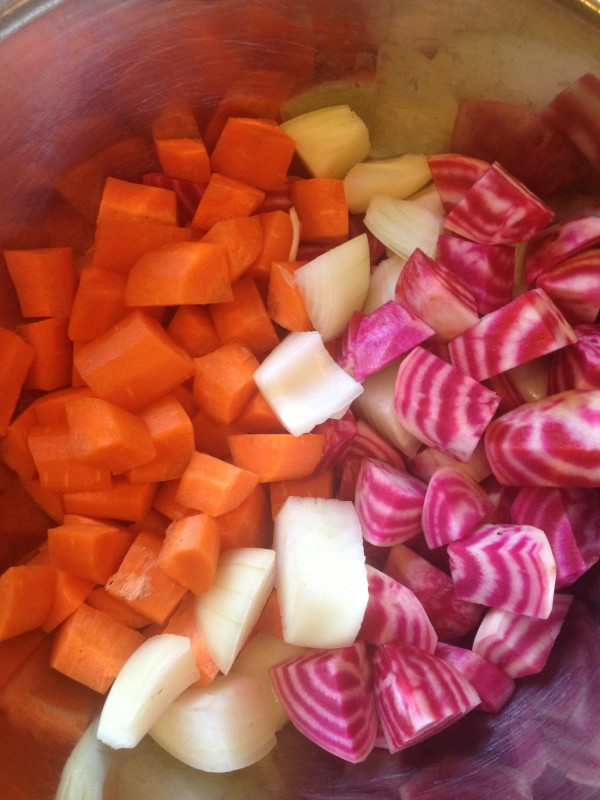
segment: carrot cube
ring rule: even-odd
[[[263,200],[265,195],[264,191],[237,180],[217,173],[213,173],[197,208],[192,223],[192,227],[207,231],[215,224],[223,220],[236,217],[249,216],[255,212]]]
[[[190,593],[186,593],[179,606],[172,615],[164,629],[164,633],[176,635],[185,636],[190,639],[193,652],[200,675],[200,679],[192,685],[199,687],[208,685],[217,675],[219,671],[206,646],[205,641],[198,628],[196,620],[193,597]]]
[[[278,208],[272,211],[266,211],[257,215],[263,230],[263,244],[260,252],[256,260],[248,269],[248,273],[263,284],[267,285],[273,261],[288,261],[291,256],[294,232],[290,214]]]
[[[205,514],[194,514],[171,523],[168,528],[158,558],[158,564],[165,572],[195,594],[200,594],[210,587],[215,577],[220,547],[220,538],[218,526],[214,519]]]
[[[256,353],[263,353],[272,349],[280,342],[274,326],[268,314],[266,305],[255,281],[250,275],[246,274],[233,285],[233,301],[208,306],[219,337],[223,343],[237,341]]]
[[[216,517],[233,509],[246,499],[258,483],[258,476],[248,471],[204,453],[195,452],[180,480],[175,500],[189,507]]]
[[[267,311],[272,321],[281,327],[291,332],[312,331],[314,327],[308,313],[304,299],[297,284],[294,274],[295,270],[307,262],[273,262],[269,278],[267,301]]]
[[[0,384],[2,388],[0,395],[0,437],[6,433],[16,408],[19,397],[35,355],[35,349],[16,333],[6,328],[0,327]]]
[[[98,211],[96,222],[98,226],[107,220],[114,220],[135,219],[143,221],[152,221],[169,225],[177,225],[177,205],[175,192],[169,190],[109,177],[105,182]]]
[[[69,318],[77,280],[76,272],[72,249],[68,247],[57,247],[26,250],[15,250],[3,251],[9,273],[14,284],[22,314],[26,317],[50,317]]]
[[[157,486],[156,483],[133,484],[123,478],[116,478],[109,489],[88,491],[66,492],[63,495],[64,508],[67,513],[125,522],[138,522],[144,519],[150,509]]]
[[[125,305],[124,296],[126,276],[117,272],[96,267],[90,266],[82,270],[78,287],[75,296],[68,326],[68,337],[73,341],[83,342],[92,340],[103,333],[114,324],[124,317],[129,311]]]
[[[23,387],[35,390],[50,391],[70,385],[72,370],[72,344],[67,336],[68,320],[59,318],[48,318],[37,321],[26,323],[16,326],[15,331],[33,348],[34,356]]]
[[[259,365],[258,360],[248,348],[237,342],[233,341],[204,356],[194,359],[194,377],[193,390],[195,402],[199,408],[217,421],[226,424],[230,424],[242,410],[255,392],[254,374]]]
[[[167,326],[166,330],[173,340],[182,347],[193,357],[203,356],[219,347],[221,343],[209,313],[205,307],[184,304],[179,306]]]
[[[203,236],[202,241],[222,244],[226,247],[229,260],[230,279],[233,284],[254,262],[261,252],[263,239],[263,231],[259,216],[254,216],[237,217],[223,220],[214,224],[207,233]]]
[[[127,530],[118,526],[100,522],[96,523],[86,522],[71,522],[48,530],[48,545],[50,554],[55,565],[61,570],[75,576],[91,581],[95,584],[104,584],[116,570],[132,543],[134,536]]]
[[[10,567],[0,576],[0,641],[22,634],[42,626],[51,609],[54,598],[56,578],[56,569],[49,565],[19,565]]]
[[[211,173],[210,159],[203,141],[199,138],[155,138],[154,143],[158,158],[163,172],[171,177],[201,183],[208,183]]]
[[[340,244],[348,238],[349,232],[349,213],[342,180],[327,178],[310,178],[310,179],[294,181],[290,187],[290,193],[292,204],[298,215],[301,227],[301,241],[332,245]]]
[[[238,547],[270,547],[273,533],[273,525],[269,509],[269,505],[263,485],[257,484],[250,494],[238,506],[216,518],[219,530],[221,543],[221,551]]]
[[[321,460],[325,440],[323,435],[310,433],[297,436],[287,433],[244,433],[229,436],[229,444],[234,464],[257,475],[261,483],[302,478],[312,474]]]
[[[110,219],[99,224],[96,230],[92,258],[92,266],[126,274],[138,259],[145,253],[169,243],[191,241],[194,233],[188,228],[140,219]]]

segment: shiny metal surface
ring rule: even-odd
[[[388,113],[402,59],[396,62],[394,53],[437,49],[453,31],[504,32],[555,44],[569,57],[595,59],[600,73],[600,0],[299,0],[293,4],[284,0],[20,0],[0,3],[0,248],[74,243],[80,254],[92,243],[95,202],[106,174],[132,179],[156,166],[149,131],[159,112],[175,101],[189,102],[202,124],[225,92],[242,77],[254,76],[258,91],[267,70],[285,71],[301,86],[365,72],[380,59],[373,112],[382,151],[394,144],[393,113]],[[150,745],[117,756],[110,771],[106,797],[115,800],[166,798],[302,798],[314,800],[384,800],[479,800],[492,796],[498,800],[597,800],[600,796],[600,632],[600,573],[595,568],[576,586],[577,600],[550,663],[541,675],[521,681],[517,696],[499,717],[475,713],[431,741],[394,756],[376,751],[364,764],[352,766],[329,757],[290,730],[282,732],[277,750],[262,764],[230,779],[204,779],[164,758]],[[29,741],[0,718],[0,796],[5,800],[46,800],[52,797],[66,753],[50,741]],[[0,267],[0,324],[11,325],[19,319],[14,295],[2,263]],[[21,557],[31,542],[24,536],[23,552],[0,545],[1,568]],[[550,65],[533,61],[524,79],[544,75]],[[486,60],[483,54],[479,71],[486,77]],[[17,771],[6,769],[8,762],[20,765]]]

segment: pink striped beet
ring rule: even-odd
[[[512,696],[516,688],[514,680],[499,667],[477,653],[462,647],[445,643],[438,643],[434,654],[458,670],[474,688],[479,696],[481,701],[479,708],[484,711],[497,713],[505,706]]]
[[[476,380],[481,381],[574,343],[577,339],[575,332],[549,297],[539,288],[524,293],[503,307],[485,316],[472,328],[454,339],[449,345],[452,362],[455,366]]]
[[[572,595],[556,594],[553,598],[550,614],[544,619],[538,619],[509,612],[505,610],[491,609],[487,612],[478,629],[473,643],[473,651],[498,666],[513,678],[517,678],[539,673],[545,665],[555,641],[561,629],[573,599]]]
[[[417,478],[382,461],[370,458],[363,458],[357,477],[354,500],[357,514],[360,520],[364,539],[372,544],[382,547],[389,547],[407,540],[420,532],[422,511],[427,486]]]
[[[428,545],[431,550],[462,538],[472,532],[493,509],[493,503],[481,487],[465,471],[458,467],[447,466],[439,468],[432,476],[428,485],[423,505],[422,522],[423,532]]]
[[[421,603],[411,590],[383,572],[371,566],[366,565],[369,591],[369,599],[358,638],[376,646],[389,642],[400,642],[412,645],[428,652],[434,652],[438,637]]]
[[[556,564],[556,588],[560,589],[571,584],[588,569],[581,555],[569,521],[559,489],[544,487],[524,487],[518,492],[511,509],[511,518],[513,523],[534,526],[544,531],[550,544]]]
[[[425,444],[455,458],[465,464],[471,457],[488,424],[494,415],[500,401],[500,397],[460,370],[417,346],[402,362],[397,373],[394,403],[395,412],[402,425]]]
[[[488,463],[483,440],[481,440],[476,447],[469,461],[462,464],[455,459],[431,447],[424,447],[412,458],[407,461],[407,468],[409,472],[427,483],[439,467],[449,466],[460,467],[478,483],[491,475],[491,469]]]
[[[474,297],[478,314],[483,315],[502,307],[512,299],[515,265],[515,248],[507,245],[491,245],[474,242],[449,234],[441,234],[438,239],[437,260],[455,274],[468,285]]]
[[[483,176],[490,166],[489,161],[463,155],[458,153],[440,154],[428,156],[428,163],[436,189],[442,203],[443,209],[447,213],[462,199],[467,191],[477,180]]]
[[[569,390],[522,406],[493,421],[488,427],[485,434],[486,453],[494,475],[501,484],[510,486],[595,487],[600,486],[600,390]]]
[[[318,467],[318,471],[324,471],[342,462],[352,443],[357,434],[357,422],[353,413],[349,409],[344,416],[339,419],[329,419],[315,427],[313,432],[323,435],[325,439],[323,452]]]
[[[600,310],[600,248],[593,248],[577,254],[563,261],[554,268],[543,273],[536,281],[536,286],[544,290],[561,310],[570,323],[574,325],[594,323]]]
[[[408,645],[389,643],[379,647],[373,658],[374,680],[377,709],[389,751],[394,753],[430,737],[462,717],[478,705],[480,700],[474,688],[458,671],[434,655]]]
[[[553,357],[549,373],[549,393],[556,393],[573,389],[600,389],[600,325],[581,325],[574,328],[577,338],[577,342],[556,352]]]
[[[421,602],[440,640],[450,642],[472,631],[478,624],[484,612],[483,606],[458,598],[453,582],[450,576],[406,545],[400,544],[391,548],[384,566],[384,572],[410,589]]]
[[[543,531],[532,526],[508,524],[501,525],[490,524],[482,526],[467,538],[451,543],[448,547],[451,574],[457,596],[461,599],[541,619],[547,618],[551,611],[555,584],[556,568],[554,558],[547,538]]]
[[[541,276],[569,258],[600,243],[600,216],[593,213],[585,213],[564,220],[548,227],[528,242],[525,254],[525,279],[528,284],[534,284]]]
[[[464,196],[447,215],[443,226],[448,230],[472,241],[490,244],[509,244],[528,241],[550,224],[554,217],[554,212],[525,186],[495,161],[491,166],[468,190]]]
[[[356,434],[352,441],[348,452],[363,457],[371,457],[389,464],[401,470],[405,469],[404,459],[398,449],[385,440],[378,432],[362,419],[358,419],[356,425]]]
[[[600,114],[598,110],[600,102],[600,78],[592,73],[586,73],[555,96],[544,110],[545,116],[555,127],[566,135],[596,169],[600,172]]]
[[[581,488],[576,487],[560,489],[561,498],[573,532],[580,554],[588,569],[600,560],[600,537],[598,533],[600,529],[600,494],[598,490],[593,488]]]
[[[479,319],[474,297],[467,285],[448,268],[431,258],[420,249],[416,249],[409,258],[399,276],[396,287],[395,300],[434,330],[442,340],[448,341],[475,325]]]

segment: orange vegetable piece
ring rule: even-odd
[[[92,340],[103,333],[127,314],[128,310],[124,301],[124,294],[126,282],[126,276],[117,272],[96,267],[88,266],[82,270],[78,287],[74,299],[68,327],[68,337],[73,341],[83,342]]]
[[[193,685],[199,687],[208,685],[217,675],[219,671],[207,648],[204,640],[197,626],[194,605],[193,595],[188,592],[182,600],[179,606],[174,612],[164,629],[164,633],[185,636],[190,639],[200,677]]]
[[[6,328],[0,327],[0,351],[2,355],[0,359],[0,385],[2,389],[0,396],[0,437],[5,435],[15,411],[19,397],[35,355],[35,349],[16,333]]]
[[[200,513],[185,517],[171,523],[167,529],[164,541],[158,556],[158,563],[161,569],[196,595],[204,592],[211,586],[215,577],[220,547],[220,538],[218,526],[214,519],[205,514]]]
[[[269,278],[272,261],[289,261],[293,240],[293,228],[290,214],[282,210],[275,210],[257,214],[263,229],[263,244],[260,252],[256,260],[248,269],[249,274],[266,285]]]
[[[229,267],[230,281],[234,284],[258,257],[261,251],[263,239],[263,231],[259,217],[254,216],[237,217],[223,220],[214,224],[207,233],[203,236],[202,241],[222,244],[226,247],[229,259]]]
[[[213,170],[261,189],[272,190],[279,188],[283,185],[295,151],[295,142],[274,120],[254,119],[247,117],[229,117],[215,146],[210,159]]]
[[[65,572],[57,569],[56,574],[55,595],[51,609],[42,626],[42,630],[48,633],[54,630],[84,602],[94,587],[94,582]]]
[[[254,629],[254,633],[261,632],[268,633],[283,639],[283,631],[280,607],[277,592],[274,588],[270,594],[265,604]]]
[[[96,523],[90,522],[69,522],[48,530],[48,546],[53,562],[60,570],[98,584],[104,584],[116,570],[132,543],[135,536],[125,528],[100,521]]]
[[[73,251],[70,247],[58,247],[23,250],[11,250],[3,251],[9,273],[14,284],[22,314],[26,317],[50,317],[69,318],[77,280]]]
[[[189,305],[179,305],[166,329],[173,340],[182,347],[193,357],[202,356],[216,349],[221,343],[207,308],[201,306]]]
[[[175,499],[188,507],[216,517],[233,509],[246,499],[258,483],[258,475],[205,453],[195,452],[188,466],[181,477]]]
[[[164,572],[159,566],[158,557],[164,540],[160,535],[147,531],[141,531],[134,540],[118,569],[106,583],[106,588],[109,593],[124,600],[135,610],[143,614],[156,623],[163,624],[177,606],[187,591],[185,587]]]
[[[292,204],[298,215],[301,226],[301,241],[332,245],[340,244],[348,238],[349,230],[349,213],[342,180],[327,178],[309,178],[311,179],[293,181],[290,186],[290,193]]]
[[[0,492],[0,518],[2,522],[2,534],[0,538],[0,573],[13,564],[21,562],[27,555],[29,551],[44,541],[48,526],[53,523],[51,519],[33,499],[17,477],[13,475],[13,481]]]
[[[97,586],[91,591],[86,600],[88,605],[107,614],[126,626],[137,630],[143,628],[151,624],[151,620],[143,614],[135,610],[125,601],[109,593],[104,586]]]
[[[56,571],[54,567],[47,565],[20,565],[9,567],[0,577],[0,641],[16,636],[42,626],[52,606],[55,591]]]
[[[321,459],[325,440],[323,435],[310,433],[297,436],[287,433],[245,433],[229,435],[229,444],[234,464],[257,475],[261,483],[306,477],[314,472]]]
[[[273,526],[266,494],[262,484],[258,484],[238,506],[216,518],[219,530],[221,543],[221,551],[239,547],[270,547],[272,540]]]
[[[230,453],[228,441],[228,436],[232,433],[237,431],[237,426],[234,422],[230,424],[217,421],[204,411],[199,408],[193,415],[191,419],[194,430],[195,444],[197,450],[201,452],[205,452],[217,458],[225,460],[230,460]]]
[[[177,205],[175,193],[170,190],[128,181],[108,176],[104,185],[96,220],[97,226],[108,220],[115,220],[134,219],[144,221],[152,221],[169,225],[177,225]]]
[[[67,387],[50,392],[40,396],[32,403],[31,407],[34,412],[38,424],[47,424],[59,422],[65,423],[68,421],[66,407],[68,401],[75,398],[82,397],[90,397],[94,395],[88,386],[82,386],[80,387]]]
[[[191,357],[171,339],[159,323],[143,311],[135,310],[100,336],[80,348],[75,355],[74,363],[86,384],[90,386],[97,396],[131,411],[135,411],[166,394],[193,375],[193,365]]]
[[[194,511],[182,502],[178,501],[176,496],[179,486],[179,480],[174,479],[160,484],[153,500],[153,509],[157,511],[171,521],[181,519]]]
[[[169,243],[191,241],[194,233],[187,228],[139,219],[110,219],[99,224],[96,230],[92,258],[92,266],[126,274],[138,259],[145,253]]]
[[[171,177],[201,183],[208,183],[211,173],[210,159],[203,141],[199,138],[155,138],[154,143],[158,158],[163,172]]]
[[[125,522],[138,522],[144,519],[148,513],[157,487],[156,483],[134,484],[123,478],[116,478],[109,489],[103,490],[71,492],[65,492],[63,496],[64,508],[67,513]]]
[[[267,311],[273,322],[286,330],[296,332],[313,330],[314,328],[307,311],[304,299],[298,287],[294,274],[295,270],[307,262],[273,262],[270,273],[267,300]]]
[[[240,432],[257,433],[284,433],[286,430],[278,418],[261,393],[257,391],[246,405],[235,421],[235,425]]]
[[[107,614],[84,603],[62,624],[55,634],[50,659],[51,667],[78,682],[102,694],[106,693],[126,661],[144,641],[142,634],[122,624]]]
[[[30,345],[34,352],[34,357],[30,365],[24,385],[28,389],[50,391],[70,385],[72,365],[72,345],[67,334],[68,320],[59,318],[48,318],[42,320],[26,323],[16,326],[15,332]]]
[[[166,107],[162,108],[152,125],[152,134],[155,139],[188,138],[194,139],[200,137],[200,133],[194,113],[190,105],[185,102],[175,101]]]
[[[231,423],[244,407],[255,392],[254,373],[260,364],[251,351],[243,344],[233,341],[204,356],[194,359],[194,375],[193,390],[195,402],[200,409],[217,421],[226,424]]]
[[[217,173],[213,173],[197,208],[191,224],[192,228],[207,231],[216,223],[226,219],[245,216],[249,216],[255,212],[262,202],[265,195],[264,191],[237,180]]]
[[[39,627],[11,638],[0,642],[0,691],[22,664],[44,639],[46,635]]]
[[[246,346],[255,353],[263,353],[272,349],[280,342],[274,326],[268,314],[267,308],[256,283],[250,275],[246,274],[233,285],[233,300],[229,302],[211,305],[209,310],[219,336],[223,343],[236,341]]]
[[[231,300],[233,296],[229,274],[229,259],[225,245],[203,242],[180,242],[166,245],[143,254],[133,266],[128,274],[124,298],[127,306],[144,306],[218,303]]]
[[[289,496],[330,499],[334,498],[333,471],[327,470],[307,477],[289,480],[276,481],[269,484],[271,512],[274,518]]]
[[[42,485],[38,477],[21,481],[22,486],[35,504],[49,517],[56,522],[61,522],[64,516],[64,506],[61,493],[48,489]]]

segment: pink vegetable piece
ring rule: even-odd
[[[448,548],[452,578],[457,596],[462,599],[529,616],[544,619],[551,613],[556,573],[555,561],[547,537],[540,529],[527,525],[501,525],[490,524],[482,526],[467,538],[451,543]]]
[[[600,215],[592,213],[584,213],[564,220],[554,224],[542,231],[528,242],[525,255],[525,279],[529,285],[534,284],[542,275],[551,270],[557,265],[569,258],[600,243]]]
[[[449,466],[459,467],[476,481],[480,482],[492,474],[485,452],[484,443],[482,439],[477,445],[470,459],[462,464],[455,459],[431,447],[424,447],[412,458],[407,463],[407,468],[409,472],[427,483],[439,467]]]
[[[405,469],[404,459],[399,451],[392,445],[388,442],[364,420],[358,418],[356,426],[356,434],[350,445],[349,453],[363,457],[371,457],[377,459],[393,466],[401,470]]]
[[[434,549],[464,537],[473,531],[493,509],[493,504],[482,488],[463,470],[458,467],[447,466],[439,468],[432,476],[428,485],[423,505],[422,520],[423,532],[429,548]]]
[[[433,155],[428,157],[428,163],[437,192],[440,197],[444,211],[448,213],[464,196],[470,187],[480,178],[484,175],[491,165],[488,161],[460,154],[462,150],[455,153]]]
[[[417,478],[384,462],[371,458],[363,458],[357,477],[355,492],[355,507],[360,520],[364,539],[372,544],[382,547],[389,547],[407,540],[420,532],[422,512],[426,489],[425,484]]]
[[[480,700],[475,690],[454,668],[435,656],[412,646],[394,643],[388,643],[379,647],[374,655],[373,662],[377,711],[390,752],[394,753],[429,737],[461,718],[479,704]]]
[[[438,334],[439,339],[448,341],[475,325],[479,319],[473,294],[464,282],[449,269],[428,256],[417,248],[410,256],[400,274],[396,287],[396,300]]]
[[[438,638],[424,608],[414,593],[408,588],[376,568],[366,565],[369,591],[369,599],[358,638],[376,646],[390,642],[400,642],[414,646],[431,653],[435,650]]]
[[[462,463],[469,461],[488,424],[494,415],[500,401],[500,397],[460,370],[428,352],[421,347],[416,347],[401,363],[397,373],[394,403],[395,411],[402,425],[425,444],[455,458]]]
[[[539,673],[545,665],[555,641],[561,629],[573,599],[572,595],[556,594],[553,599],[551,611],[547,619],[537,619],[499,609],[490,609],[483,619],[473,642],[473,651],[498,666],[513,678],[517,678]]]
[[[353,413],[349,410],[339,419],[329,419],[313,428],[313,433],[322,434],[325,438],[323,453],[317,471],[323,471],[331,468],[342,461],[357,433],[357,423]]]
[[[512,696],[516,688],[514,680],[496,665],[471,650],[441,642],[436,646],[435,655],[458,670],[475,689],[481,700],[480,710],[497,713],[505,706]]]
[[[596,169],[600,172],[600,78],[592,73],[587,73],[554,97],[544,111],[546,118],[566,135]]]
[[[327,751],[351,763],[357,763],[366,759],[374,745],[378,727],[374,698],[372,670],[368,659],[365,642],[359,640],[351,646],[333,650],[313,650],[270,668],[270,675],[273,686],[294,725],[304,735]]]
[[[553,268],[543,273],[536,281],[536,286],[544,290],[561,310],[571,324],[589,324],[594,323],[600,310],[600,248],[591,248],[566,259]]]
[[[577,342],[556,352],[552,360],[549,376],[549,388],[551,393],[556,393],[574,389],[600,389],[600,325],[581,325],[574,328],[577,338]]]
[[[580,554],[588,569],[600,560],[600,537],[598,533],[600,529],[600,494],[597,489],[591,488],[565,488],[560,490],[561,498],[571,526]]]
[[[486,453],[494,475],[500,483],[508,486],[595,487],[600,486],[600,390],[569,390],[522,406],[493,421],[486,430],[485,439]]]
[[[493,245],[474,242],[449,234],[441,234],[438,240],[437,260],[455,274],[464,283],[468,286],[473,295],[478,313],[484,315],[501,307],[512,299],[515,268],[515,248],[508,245]]]
[[[587,566],[581,555],[570,524],[559,489],[545,487],[523,487],[519,492],[513,503],[511,510],[512,523],[533,526],[545,531],[556,562],[556,588],[560,589],[571,584],[587,570]]]
[[[470,240],[490,244],[509,244],[528,241],[550,224],[554,217],[554,212],[526,187],[495,161],[482,177],[474,183],[462,199],[447,215],[444,222],[445,228]]]
[[[483,380],[574,343],[577,339],[576,334],[550,298],[541,289],[534,289],[521,295],[503,307],[482,318],[475,326],[454,339],[449,345],[452,362],[456,367],[477,380]]]
[[[473,630],[478,624],[484,612],[484,608],[480,605],[459,599],[450,576],[402,543],[391,548],[384,566],[384,572],[411,590],[421,602],[440,640],[450,642]]]

